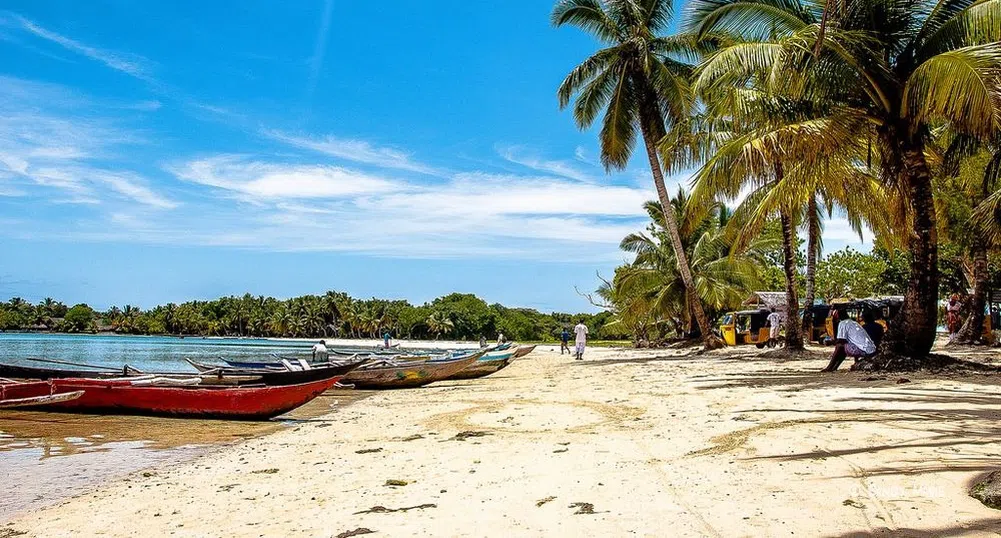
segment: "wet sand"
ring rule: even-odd
[[[574,362],[549,348],[543,348],[492,376],[479,380],[440,383],[416,390],[380,392],[332,414],[150,472],[136,473],[74,498],[18,517],[4,528],[34,536],[108,535],[113,536],[336,536],[363,528],[389,536],[871,536],[999,536],[1001,512],[986,507],[966,494],[974,479],[1001,465],[1001,396],[996,375],[878,375],[845,372],[819,374],[826,361],[822,349],[806,360],[784,360],[752,348],[699,355],[683,351],[589,350],[586,362]]]
[[[4,411],[0,416],[0,464],[8,484],[0,501],[0,524],[20,513],[39,509],[131,473],[165,465],[173,465],[244,440],[264,435],[311,421],[324,421],[323,416],[372,394],[356,391],[330,391],[312,402],[274,421],[256,422],[175,419],[154,417],[104,416],[23,411]]]

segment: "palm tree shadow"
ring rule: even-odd
[[[941,538],[967,536],[972,532],[997,533],[1001,526],[1001,517],[996,518],[985,518],[957,525],[927,529],[905,528],[894,528],[874,529],[836,534],[826,534],[823,538],[870,538],[875,535],[900,536],[911,538]]]

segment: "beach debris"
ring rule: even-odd
[[[12,538],[17,536],[21,536],[27,534],[27,531],[21,531],[14,529],[9,528],[5,529],[0,529],[0,538]]]
[[[556,499],[556,497],[554,496],[550,496],[544,498],[537,501],[536,502],[536,507],[540,507]]]
[[[990,474],[984,479],[973,486],[971,490],[970,495],[981,502],[988,507],[1001,510],[1001,471],[995,471]]]
[[[266,469],[263,469],[259,470],[251,471],[251,474],[274,474],[279,472],[279,468],[270,468]]]
[[[420,434],[414,434],[400,439],[401,442],[407,442],[421,439],[425,438]]]
[[[562,446],[568,446],[572,443],[568,442],[560,442],[556,444]]]
[[[582,502],[576,502],[569,505],[568,508],[578,508],[574,515],[584,515],[595,514],[594,510],[594,506],[592,503]]]
[[[437,508],[437,504],[427,503],[429,504],[424,504],[407,507],[404,507],[396,509],[389,508],[382,506],[375,506],[367,510],[354,513],[356,515],[374,513],[383,513],[406,512],[412,510],[421,510],[431,508]]]
[[[469,438],[475,438],[482,437],[490,435],[490,432],[478,431],[464,431],[457,434],[448,440],[460,441],[464,441]]]
[[[390,479],[385,481],[385,486],[406,486],[411,482],[404,480],[394,479]]]
[[[375,532],[367,528],[358,528],[353,530],[344,532],[337,534],[335,538],[348,538],[361,535],[367,534],[371,534]]]
[[[554,453],[563,453],[568,452],[569,449],[567,448],[560,448],[562,449],[557,449],[552,452]]]
[[[909,379],[905,378],[899,378],[896,383],[899,384],[903,384],[912,382]]]
[[[227,484],[219,487],[218,491],[221,492],[226,492],[230,491],[237,486],[239,485],[237,484]]]
[[[355,451],[356,454],[360,454],[377,453],[382,451],[384,449],[381,447],[376,447],[378,448],[364,449],[363,449]]]
[[[856,501],[852,499],[845,499],[842,504],[845,506],[848,506],[860,509],[865,509],[865,505]]]

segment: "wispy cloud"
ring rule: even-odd
[[[192,161],[179,165],[172,166],[168,169],[181,179],[262,200],[270,200],[322,198],[335,198],[390,191],[394,184],[381,178],[339,167],[320,165],[306,165],[271,163],[251,160],[237,155],[222,155]]]
[[[333,0],[326,0],[321,18],[321,23],[318,32],[311,61],[310,70],[310,76],[307,90],[307,94],[311,101],[316,88],[323,66],[327,46],[327,42],[333,10]]]
[[[410,154],[395,148],[375,146],[368,142],[363,140],[341,138],[330,135],[318,138],[268,129],[262,129],[261,134],[267,138],[300,148],[309,150],[332,157],[352,162],[370,165],[382,168],[401,170],[436,176],[442,175],[446,172],[413,160]]]
[[[522,147],[518,146],[502,146],[497,149],[499,155],[504,159],[509,162],[523,166],[536,171],[543,172],[586,183],[594,183],[599,180],[591,174],[582,170],[572,162],[560,160],[549,160],[533,155]]]
[[[142,137],[116,124],[112,119],[90,116],[95,107],[91,100],[58,87],[0,76],[0,174],[6,193],[27,196],[36,195],[47,202],[98,204],[103,200],[123,199],[153,208],[170,209],[177,207],[177,202],[155,192],[139,174],[111,166],[106,161],[113,159],[123,148],[144,142]]]
[[[39,38],[56,44],[68,50],[104,64],[110,68],[127,74],[136,78],[147,81],[151,80],[151,64],[147,59],[135,54],[118,52],[99,48],[81,42],[45,28],[28,19],[16,14],[8,12],[0,12],[1,21],[7,26],[15,26]]]

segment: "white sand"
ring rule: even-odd
[[[472,381],[440,383],[422,389],[381,392],[319,421],[256,439],[145,476],[141,473],[12,522],[9,528],[36,536],[332,536],[363,527],[385,536],[859,536],[874,534],[914,536],[1001,536],[1001,514],[966,496],[970,481],[1001,464],[1001,400],[994,377],[907,375],[911,383],[897,384],[898,375],[867,382],[857,373],[818,374],[824,360],[784,361],[763,358],[754,348],[700,356],[661,351],[589,350],[586,362],[575,362],[544,347],[491,377]],[[434,504],[405,512],[357,514],[377,506],[392,509]],[[574,503],[592,503],[595,514],[575,514]],[[462,431],[486,432],[487,436],[449,441]],[[409,481],[407,486],[386,486],[387,479]]]

